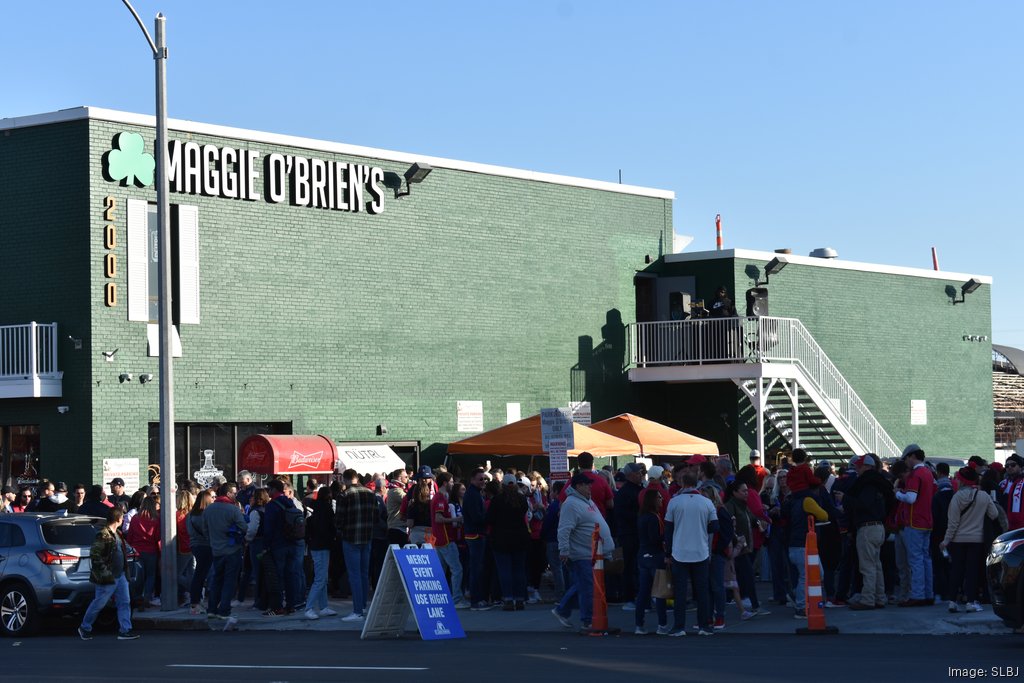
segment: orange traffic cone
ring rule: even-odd
[[[593,589],[593,607],[592,624],[589,630],[583,631],[589,636],[604,636],[618,634],[620,629],[610,629],[608,623],[606,598],[604,582],[604,557],[603,544],[600,534],[600,526],[595,524],[595,528],[592,537]]]
[[[821,566],[815,529],[815,518],[809,514],[805,548],[805,599],[807,619],[808,624],[806,628],[796,628],[797,635],[812,635],[839,634],[837,627],[827,627],[824,612],[824,603],[821,578]]]

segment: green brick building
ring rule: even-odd
[[[238,444],[250,433],[326,434],[337,441],[384,441],[422,447],[424,462],[440,462],[446,443],[469,434],[459,430],[460,401],[464,430],[498,427],[517,412],[526,418],[544,407],[564,405],[603,361],[603,333],[619,341],[615,382],[589,382],[595,409],[621,411],[627,407],[622,371],[624,324],[633,318],[633,275],[672,238],[672,192],[661,191],[189,122],[170,121],[175,326],[182,355],[174,360],[177,474],[195,472],[206,449],[215,451],[215,464],[231,476]],[[92,107],[0,121],[0,252],[0,391],[0,460],[4,482],[42,477],[100,483],[104,459],[138,458],[143,484],[147,463],[156,461],[159,392],[154,279],[147,272],[156,248],[149,234],[156,197],[152,176],[153,118]],[[409,188],[401,177],[414,162],[434,167],[424,181]]]
[[[724,454],[803,444],[820,456],[883,449],[833,422],[845,400],[833,386],[804,387],[814,373],[795,357],[793,339],[810,337],[894,445],[916,440],[931,454],[987,454],[992,436],[989,279],[961,298],[961,285],[972,276],[793,256],[765,287],[771,315],[745,317],[744,291],[764,281],[764,267],[776,255],[742,250],[672,255],[672,192],[174,120],[169,131],[175,356],[176,473],[192,475],[212,449],[216,466],[232,477],[240,441],[254,433],[324,434],[338,442],[389,442],[410,460],[439,463],[449,442],[571,401],[589,401],[595,421],[627,410],[715,440]],[[11,483],[42,477],[98,483],[135,458],[141,482],[157,459],[159,382],[157,350],[152,117],[93,108],[0,120],[0,378],[0,480]],[[684,293],[709,305],[719,284],[738,300],[739,316],[726,323],[672,319]],[[433,170],[411,187],[402,176],[415,164]],[[755,379],[762,379],[762,430],[758,431]]]
[[[847,261],[821,256],[799,256],[737,249],[667,255],[637,276],[638,320],[646,321],[630,327],[636,409],[649,418],[667,420],[674,413],[675,425],[717,440],[722,451],[740,455],[740,465],[751,448],[788,450],[799,443],[816,456],[839,459],[862,451],[892,457],[910,443],[918,443],[931,455],[992,458],[991,322],[990,277]],[[736,301],[739,318],[724,322],[709,318],[670,322],[669,296],[710,305],[722,285]],[[757,442],[757,378],[762,382],[762,442]],[[793,422],[795,404],[798,430],[795,444]]]

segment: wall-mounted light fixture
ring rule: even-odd
[[[151,382],[153,379],[153,375],[148,373],[144,373],[139,376],[140,383],[145,384]]]
[[[75,350],[81,350],[83,347],[83,340],[80,338],[75,338],[68,334],[67,339],[73,343]]]
[[[67,414],[70,410],[69,406],[65,405],[61,405],[57,407],[58,414],[59,413],[63,415],[63,414]]]
[[[395,199],[407,196],[411,193],[411,185],[421,183],[429,173],[433,170],[430,165],[423,162],[416,162],[404,173],[406,188],[404,192],[401,189],[401,182],[399,181],[398,186],[393,188],[395,193]]]
[[[376,428],[376,435],[381,436],[388,434],[388,427],[384,424],[379,424]]]
[[[959,299],[954,298],[952,303],[955,304],[960,303],[964,303],[966,295],[975,292],[981,285],[983,283],[975,278],[971,278],[960,287],[961,294]]]
[[[119,376],[119,382],[123,384],[124,383],[132,381],[133,377],[131,373],[121,373]]]
[[[784,256],[776,256],[764,266],[764,272],[765,278],[763,282],[758,279],[755,280],[755,287],[769,284],[769,276],[775,275],[782,271],[789,263],[788,259]]]

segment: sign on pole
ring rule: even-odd
[[[433,640],[464,638],[465,634],[456,612],[443,568],[434,548],[428,545],[421,547],[409,546],[400,549],[397,545],[391,545],[388,549],[381,575],[363,627],[362,638],[397,638],[403,636],[409,615],[413,616],[422,639]]]
[[[565,439],[551,439],[549,442],[549,457],[550,477],[551,481],[568,480],[570,476],[567,450]]]
[[[542,447],[545,452],[550,452],[549,441],[553,439],[565,440],[565,446],[567,450],[574,448],[574,436],[572,416],[569,408],[546,408],[541,410],[541,429]]]

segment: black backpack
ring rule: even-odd
[[[277,501],[281,508],[283,513],[283,537],[289,540],[304,540],[306,536],[306,522],[304,512],[293,505],[288,506],[280,502],[280,497]]]

